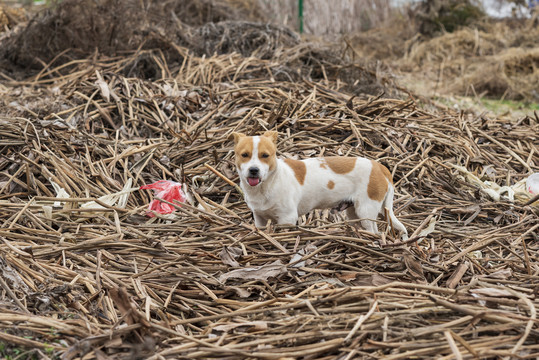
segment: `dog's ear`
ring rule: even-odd
[[[266,131],[263,135],[264,137],[268,137],[272,139],[272,140],[276,145],[278,137],[278,132],[276,131]]]
[[[246,135],[241,133],[233,132],[229,137],[228,139],[231,140],[233,139],[235,143],[238,143],[239,139],[246,136]]]

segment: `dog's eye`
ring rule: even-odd
[[[240,155],[244,158],[246,158],[250,155],[248,153],[244,153]]]
[[[268,158],[269,156],[269,154],[265,153],[264,153],[260,156],[263,158]]]

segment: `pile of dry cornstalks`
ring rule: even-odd
[[[172,67],[159,51],[144,50],[119,57],[91,57],[48,67],[25,81],[5,79],[0,83],[0,335],[4,355],[15,349],[40,358],[86,359],[265,358],[271,359],[438,358],[539,357],[538,328],[539,255],[537,202],[530,204],[521,182],[538,168],[538,119],[532,115],[513,122],[439,110],[424,110],[411,98],[403,100],[374,96],[351,97],[350,87],[336,75],[354,68],[332,64],[332,76],[322,63],[319,79],[298,74],[282,67],[282,58],[296,56],[306,45],[283,51],[278,60],[227,54],[199,57],[178,45],[184,62]],[[256,229],[237,188],[229,135],[234,131],[256,134],[269,128],[279,131],[279,156],[301,158],[330,155],[364,156],[379,160],[392,170],[396,186],[395,212],[412,234],[407,244],[388,233],[374,235],[361,230],[341,215],[319,210],[304,217],[297,226]],[[170,215],[149,218],[144,215],[154,194],[137,188],[164,178],[187,184],[192,200]],[[157,81],[129,76],[129,70],[142,62],[155,67]]]

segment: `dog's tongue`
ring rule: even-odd
[[[252,178],[251,177],[247,178],[247,179],[250,186],[255,186],[259,184],[260,180],[259,178]]]

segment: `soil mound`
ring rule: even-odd
[[[419,43],[411,48],[408,54],[408,58],[415,63],[420,66],[425,64],[446,62],[473,57],[487,56],[492,55],[509,46],[508,42],[494,34],[474,29],[466,28],[452,33],[448,33],[438,37]]]
[[[276,51],[284,47],[288,48],[299,44],[300,40],[299,36],[288,28],[269,24],[238,21],[227,21],[218,23],[210,22],[197,28],[192,32],[190,40],[191,48],[200,56],[205,55],[210,56],[215,53],[220,54],[225,54],[235,52],[240,54],[245,57],[254,56],[263,59],[267,59],[275,56]]]
[[[539,102],[539,48],[535,49],[530,49],[511,48],[496,55],[486,57],[482,63],[470,64],[466,73],[461,78],[455,79],[451,86],[450,90],[461,93],[468,91],[470,93],[470,86],[478,94],[509,99],[527,99],[535,102]]]
[[[151,48],[157,46],[151,39],[160,35],[173,40],[181,45],[189,44],[188,37],[189,28],[209,23],[246,18],[250,15],[228,5],[227,1],[201,0],[175,0],[142,2],[134,0],[101,0],[86,2],[68,0],[60,2],[54,7],[40,12],[24,27],[20,29],[3,41],[0,56],[21,67],[40,67],[54,60],[61,62],[88,57],[95,53],[108,56],[113,56],[142,48]]]
[[[253,57],[262,60],[272,60],[272,64],[259,72],[239,73],[239,76],[259,77],[263,74],[268,77],[290,81],[296,81],[303,77],[314,80],[341,80],[342,89],[356,95],[384,93],[388,95],[397,93],[390,76],[367,62],[355,61],[343,56],[339,47],[302,42],[297,34],[286,27],[247,20],[259,16],[255,9],[246,6],[234,7],[224,0],[185,1],[171,0],[163,2],[151,1],[144,5],[138,1],[100,0],[92,2],[83,2],[68,0],[38,14],[25,26],[14,31],[1,42],[0,58],[6,63],[11,77],[21,79],[40,70],[48,77],[46,69],[65,64],[59,71],[65,74],[69,73],[78,60],[90,58],[121,57],[127,60],[122,69],[124,75],[148,79],[156,79],[185,64],[187,53],[206,58],[218,55],[236,53],[245,58]]]

